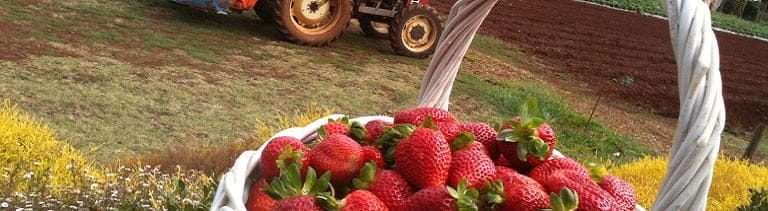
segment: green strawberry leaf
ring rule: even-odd
[[[519,142],[517,148],[517,154],[520,161],[526,161],[529,151],[528,149],[531,144],[530,142]]]
[[[546,156],[549,152],[550,146],[541,139],[537,137],[532,138],[533,142],[529,142],[533,144],[533,150],[530,151],[532,151],[534,156],[540,160],[544,160]]]
[[[545,121],[544,119],[536,117],[533,118],[526,124],[534,128],[541,126]]]
[[[327,131],[324,127],[320,127],[317,132],[318,134],[319,139],[324,139],[328,136],[328,132]]]
[[[376,174],[376,169],[377,167],[375,162],[367,162],[363,167],[360,172],[360,174],[357,178],[353,179],[353,186],[357,189],[365,190],[374,182]]]
[[[517,141],[515,137],[515,133],[514,129],[506,129],[499,132],[499,133],[496,138],[497,141],[518,142]]]
[[[450,143],[450,146],[453,152],[464,148],[467,147],[475,141],[475,137],[472,133],[466,132],[462,132],[455,138],[453,142]]]

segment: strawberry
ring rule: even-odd
[[[284,200],[277,204],[273,211],[293,211],[297,210],[308,211],[324,211],[324,209],[319,205],[314,197],[302,195],[303,196],[298,196]]]
[[[637,203],[637,201],[634,190],[630,184],[614,176],[607,174],[607,170],[603,166],[599,165],[590,165],[590,174],[593,180],[598,183],[598,185],[612,196],[617,204],[614,210],[623,211],[629,211],[634,210]]]
[[[298,139],[291,137],[283,136],[285,137],[277,137],[268,142],[262,153],[261,161],[259,163],[259,167],[261,171],[263,180],[270,181],[280,173],[280,169],[287,167],[295,163],[300,163],[304,164],[301,169],[302,175],[305,173],[310,160],[308,156],[309,149]]]
[[[263,192],[262,193],[263,189],[267,187],[267,185],[264,181],[260,181],[251,186],[246,205],[247,210],[252,211],[271,211],[276,205],[276,201]]]
[[[377,166],[383,168],[384,166],[384,160],[383,156],[381,152],[378,148],[371,146],[363,146],[362,149],[363,155],[363,159],[365,163],[370,162],[375,162]]]
[[[366,134],[366,140],[370,145],[374,144],[379,137],[383,134],[386,127],[390,127],[390,128],[394,126],[394,124],[392,123],[380,120],[374,120],[369,122],[364,126],[367,133]]]
[[[456,140],[450,144],[454,150],[451,161],[451,165],[449,173],[448,184],[453,187],[456,187],[460,181],[464,180],[468,181],[468,188],[474,188],[483,186],[485,182],[491,180],[495,176],[496,172],[495,166],[493,160],[488,156],[487,152],[481,143],[474,141],[472,135],[469,133],[464,133],[455,139]]]
[[[445,110],[434,108],[421,107],[417,108],[407,109],[400,112],[395,115],[394,120],[394,124],[403,124],[422,125],[424,121],[429,118],[432,124],[438,128],[448,142],[451,142],[461,131],[460,123],[451,113]]]
[[[514,118],[502,126],[501,130],[496,139],[503,142],[498,144],[502,152],[513,168],[520,170],[526,170],[536,166],[549,159],[557,143],[557,139],[552,128],[540,118],[530,116],[529,111],[534,113],[537,108],[537,104],[535,100],[530,100],[527,105],[521,108],[521,116]]]
[[[367,190],[380,199],[390,210],[396,211],[407,210],[408,198],[412,196],[414,191],[412,187],[407,182],[398,172],[393,170],[377,169],[377,164],[370,162],[365,164],[359,177],[353,180],[353,184],[356,189]]]
[[[329,180],[331,176],[328,171],[318,178],[314,169],[310,167],[307,171],[305,181],[301,181],[299,164],[294,164],[281,171],[280,176],[272,180],[271,184],[264,189],[264,193],[278,201],[273,210],[285,211],[294,210],[323,210],[314,197],[323,192],[327,191],[330,186]]]
[[[578,210],[583,211],[618,210],[614,208],[616,203],[611,195],[599,186],[587,176],[586,177],[578,171],[563,169],[553,171],[541,184],[550,192],[557,192],[565,188],[572,190],[578,197]],[[559,206],[558,203],[552,203],[553,206]],[[556,199],[551,202],[555,202],[559,199]],[[562,201],[569,201],[567,200],[561,200]]]
[[[510,164],[508,160],[503,156],[499,156],[498,158],[494,160],[495,165],[498,166],[503,166],[507,167],[511,165]]]
[[[329,194],[321,194],[319,197],[320,201],[324,208],[328,210],[351,211],[387,211],[388,209],[386,205],[374,195],[370,192],[365,190],[356,190],[344,196],[346,197],[340,201],[335,199],[333,195]]]
[[[324,138],[334,134],[349,135],[350,129],[349,118],[346,116],[343,117],[338,119],[328,119],[328,123],[322,126],[318,129],[318,134],[320,138]]]
[[[549,196],[543,186],[534,180],[509,168],[503,167],[499,167],[496,176],[497,179],[492,183],[486,184],[489,186],[488,191],[484,196],[491,206],[500,210],[533,211],[537,211],[543,209],[551,208],[549,201]]]
[[[498,141],[496,140],[497,132],[493,128],[488,125],[484,123],[476,123],[465,123],[461,125],[461,132],[469,132],[475,136],[475,141],[482,143],[489,152],[491,159],[495,160],[500,156],[500,152],[497,146]]]
[[[550,174],[556,170],[565,169],[569,170],[573,170],[577,172],[585,177],[589,175],[585,167],[579,163],[569,158],[559,158],[557,159],[548,160],[537,166],[530,171],[528,175],[535,180],[541,182],[545,180]]]
[[[415,193],[409,200],[409,210],[417,211],[424,210],[478,210],[478,206],[476,205],[479,192],[474,189],[466,189],[467,182],[464,180],[459,183],[456,189],[449,186],[444,187],[440,186],[433,186],[422,189]]]
[[[355,176],[357,176],[364,163],[364,157],[362,147],[356,142],[347,136],[339,134],[332,134],[327,137],[309,152],[310,158],[310,166],[314,168],[319,172],[323,173],[328,172],[332,172],[331,183],[335,185],[344,186],[348,185]]]
[[[419,188],[424,188],[432,186],[444,186],[448,178],[451,161],[451,150],[443,135],[438,131],[427,128],[417,128],[409,135],[401,140],[395,147],[394,157],[397,168],[407,181]]]

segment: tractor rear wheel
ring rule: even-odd
[[[254,8],[254,11],[257,16],[262,19],[263,22],[268,23],[273,23],[274,21],[274,16],[272,8],[269,6],[268,1],[270,0],[258,0]]]
[[[436,10],[428,5],[417,4],[408,5],[395,15],[394,19],[390,25],[389,35],[390,43],[396,53],[410,57],[421,58],[427,57],[433,53],[443,30],[443,23],[439,18]]]
[[[351,18],[352,6],[351,0],[269,0],[273,9],[275,22],[280,32],[290,41],[297,44],[315,46],[323,46],[328,44],[338,38],[346,28]]]
[[[378,39],[387,39],[389,34],[389,26],[385,23],[377,22],[373,21],[367,16],[364,15],[360,17],[359,16],[358,20],[361,30],[365,36]]]

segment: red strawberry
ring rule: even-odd
[[[637,203],[637,201],[634,190],[630,184],[614,176],[608,175],[609,176],[604,176],[602,181],[598,182],[599,186],[609,193],[613,197],[617,204],[616,209],[620,211],[629,211],[634,210]]]
[[[377,197],[391,210],[396,211],[407,210],[408,198],[412,196],[414,191],[412,187],[407,182],[397,171],[378,168],[376,164],[368,162],[363,168],[359,177],[353,180],[353,184],[356,189],[367,190],[369,191]]]
[[[375,162],[378,167],[380,168],[384,168],[384,160],[383,156],[381,152],[378,148],[371,146],[363,146],[362,149],[363,155],[363,159],[365,163],[370,162]]]
[[[276,205],[276,201],[263,192],[261,191],[268,185],[264,181],[260,181],[251,186],[246,205],[247,210],[252,211],[271,211]]]
[[[460,123],[451,113],[445,110],[434,108],[421,107],[419,108],[415,108],[404,110],[396,114],[394,118],[394,124],[403,124],[422,125],[424,120],[428,117],[431,119],[431,124],[437,127],[444,136],[447,141],[451,142],[461,131]]]
[[[495,160],[500,156],[500,152],[497,146],[498,141],[496,140],[497,132],[493,128],[488,125],[484,123],[465,123],[461,125],[461,132],[467,132],[472,133],[475,137],[475,141],[482,143],[489,152],[491,159]]]
[[[310,196],[302,195],[303,196],[298,196],[284,200],[280,201],[274,209],[274,211],[293,211],[297,210],[308,211],[322,211],[324,210],[317,202],[314,197]]]
[[[514,175],[519,174],[517,171],[508,167],[502,166],[496,166],[496,177],[493,179],[497,179],[509,176],[513,176]]]
[[[494,178],[496,171],[494,163],[488,155],[487,152],[481,143],[474,141],[470,135],[465,137],[463,133],[461,136],[451,143],[452,149],[457,149],[453,153],[448,181],[448,184],[453,187],[456,187],[460,181],[464,180],[468,181],[468,188],[474,188],[483,186],[485,182]]]
[[[386,205],[370,192],[365,190],[356,190],[344,196],[346,197],[340,201],[335,199],[333,195],[329,194],[322,194],[319,198],[323,207],[328,210],[351,211],[384,211],[388,210]]]
[[[549,201],[549,195],[542,185],[532,179],[513,170],[505,167],[500,167],[496,176],[497,178],[490,187],[488,194],[491,195],[496,195],[496,197],[488,197],[488,199],[497,199],[494,201],[490,201],[490,204],[495,204],[494,206],[499,208],[499,210],[532,211],[537,211],[543,209],[551,208]]]
[[[499,166],[503,166],[507,167],[511,165],[510,164],[508,160],[503,156],[500,156],[494,161],[495,165]]]
[[[419,188],[423,188],[433,186],[444,186],[448,178],[451,161],[451,150],[449,145],[441,133],[437,131],[427,128],[417,128],[407,137],[402,139],[395,147],[395,164],[402,175],[412,184]]]
[[[280,177],[276,177],[263,192],[278,201],[273,210],[287,211],[296,210],[323,210],[315,199],[315,196],[327,190],[330,186],[330,175],[329,171],[318,178],[314,169],[310,167],[307,171],[305,181],[301,181],[299,164],[294,164],[281,171]]]
[[[611,195],[604,190],[588,177],[585,177],[582,173],[572,170],[563,169],[552,172],[542,183],[547,190],[551,192],[556,192],[560,191],[564,188],[570,189],[578,195],[578,210],[583,211],[618,210],[614,208],[616,203]],[[552,206],[556,206],[554,202]]]
[[[422,189],[415,193],[409,200],[409,210],[417,211],[426,210],[478,210],[476,203],[479,194],[477,190],[473,189],[466,189],[466,181],[461,181],[456,189],[449,187],[433,186]]]
[[[630,184],[614,176],[607,174],[607,170],[601,165],[590,165],[590,174],[593,180],[598,183],[601,188],[609,193],[614,199],[617,204],[616,205],[615,210],[620,211],[627,211],[634,210],[637,201],[634,190]]]
[[[298,139],[291,137],[278,137],[271,140],[263,150],[261,160],[259,163],[259,167],[261,171],[263,180],[270,181],[275,177],[279,175],[281,167],[284,168],[296,163],[301,163],[305,165],[301,168],[303,176],[305,173],[310,159],[308,155],[309,149]],[[286,150],[290,147],[290,151]]]
[[[365,125],[366,132],[367,131],[366,135],[366,139],[369,144],[373,144],[384,132],[384,128],[387,127],[392,127],[395,125],[392,123],[380,120],[374,120],[369,122]]]
[[[311,150],[309,154],[311,158],[309,165],[321,173],[332,172],[331,183],[335,185],[344,186],[350,184],[352,179],[357,176],[364,163],[364,157],[362,147],[356,142],[347,136],[338,134],[332,134],[326,138]]]
[[[350,130],[350,126],[348,116],[347,118],[346,116],[339,119],[334,120],[330,119],[328,123],[324,125],[319,129],[318,130],[318,135],[322,138],[329,136],[334,134],[349,135]]]
[[[510,165],[514,168],[521,170],[529,169],[538,165],[551,157],[552,152],[555,148],[557,144],[557,140],[553,130],[548,124],[544,123],[542,119],[536,118],[519,120],[520,118],[516,117],[502,127],[502,130],[496,139],[501,141],[498,145],[506,159],[510,162]]]
[[[586,168],[582,165],[575,161],[569,158],[560,158],[556,159],[548,160],[539,165],[534,168],[529,172],[529,176],[535,180],[541,182],[545,180],[550,174],[556,170],[564,169],[569,170],[573,170],[586,177],[589,175]]]

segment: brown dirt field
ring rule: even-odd
[[[678,97],[675,62],[671,48],[667,22],[664,20],[567,0],[528,1],[524,0],[500,0],[481,28],[481,33],[492,35],[511,43],[530,55],[534,56],[548,66],[543,73],[546,78],[557,79],[567,84],[586,84],[588,90],[618,102],[624,102],[666,117],[677,117]],[[768,123],[768,42],[717,32],[721,54],[721,70],[724,82],[724,95],[727,109],[729,125],[750,129],[756,123]],[[440,12],[447,13],[454,0],[431,2]],[[631,77],[635,81],[628,85],[618,82],[625,77]]]

